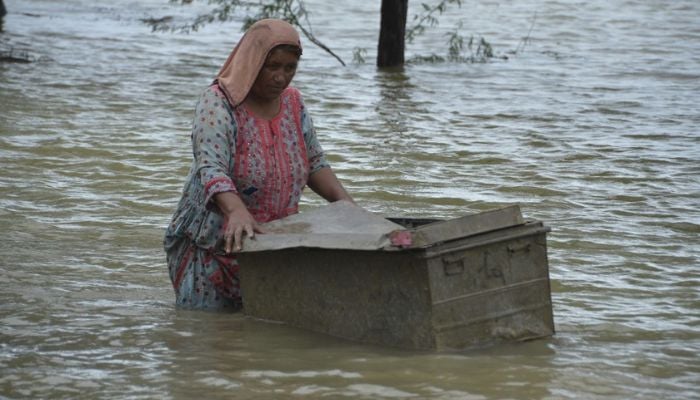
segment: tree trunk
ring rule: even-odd
[[[408,0],[382,0],[381,11],[381,15],[380,32],[378,48],[377,63],[377,67],[393,67],[404,65],[405,35],[406,23],[408,4]]]

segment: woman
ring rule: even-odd
[[[166,232],[164,243],[170,276],[176,293],[176,304],[181,307],[203,309],[240,308],[242,304],[239,282],[239,269],[234,253],[242,248],[244,237],[264,232],[260,224],[296,213],[302,190],[306,185],[329,201],[352,200],[326,162],[323,151],[316,138],[312,122],[298,90],[289,85],[295,74],[302,51],[298,32],[289,24],[280,20],[267,19],[255,23],[244,35],[226,61],[213,84],[206,89],[197,103],[192,131],[193,161],[178,207]]]

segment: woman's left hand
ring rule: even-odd
[[[351,196],[347,192],[330,167],[324,167],[310,175],[307,184],[311,189],[329,202],[333,202],[343,200],[355,203]]]

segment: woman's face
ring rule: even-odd
[[[257,99],[263,101],[272,101],[278,98],[282,92],[290,83],[295,75],[299,59],[298,55],[294,52],[282,49],[271,50],[252,87],[250,94]]]

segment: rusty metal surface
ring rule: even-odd
[[[253,317],[283,322],[294,326],[360,342],[415,349],[441,350],[473,348],[499,342],[518,341],[551,336],[554,331],[546,241],[546,234],[551,230],[539,221],[524,221],[517,206],[494,210],[451,220],[412,224],[410,218],[403,218],[405,228],[347,203],[324,207],[266,225],[273,230],[266,243],[259,239],[259,249],[249,248],[239,255],[244,312]],[[411,235],[414,242],[412,246],[396,248],[387,243],[387,235],[397,231]]]
[[[402,226],[345,201],[339,201],[309,211],[292,215],[286,218],[262,225],[268,233],[256,235],[255,239],[246,241],[242,252],[255,252],[293,248],[314,248],[337,249],[370,250],[380,249],[389,245],[388,234],[393,231],[403,229]]]
[[[339,201],[262,225],[267,233],[258,235],[253,239],[245,242],[243,252],[254,252],[298,248],[348,249],[357,250],[395,250],[407,248],[429,247],[435,244],[518,225],[522,225],[524,221],[518,206],[511,206],[449,220],[414,225],[410,219],[404,218],[401,225],[377,214],[369,212],[349,202]],[[390,235],[397,232],[405,232],[400,247],[391,241]]]
[[[427,247],[440,242],[444,242],[513,226],[521,225],[525,222],[521,214],[519,206],[515,205],[469,215],[454,219],[444,221],[440,221],[416,227],[413,231],[413,247]]]

